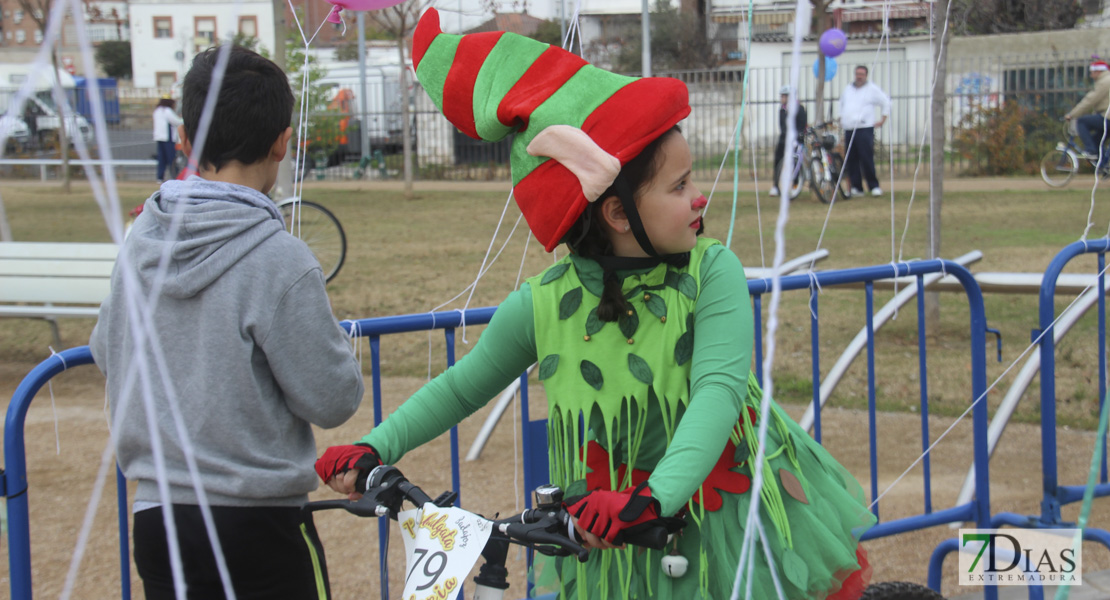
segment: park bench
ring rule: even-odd
[[[0,317],[35,318],[44,319],[50,322],[55,343],[62,346],[56,317],[97,317],[101,301],[109,294],[111,272],[118,252],[118,246],[113,243],[26,242],[0,242]]]

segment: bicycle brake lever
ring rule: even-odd
[[[563,522],[552,515],[538,520],[532,523],[511,522],[499,524],[500,529],[513,540],[530,546],[543,554],[550,555],[565,555],[574,554],[580,562],[584,562],[588,556],[588,550],[584,548],[574,540],[558,532],[561,528]]]

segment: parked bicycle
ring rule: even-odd
[[[486,559],[474,581],[476,585],[472,597],[476,600],[503,600],[508,587],[506,561],[510,544],[517,544],[550,556],[575,557],[584,563],[589,553],[578,541],[569,514],[563,505],[563,491],[556,486],[546,485],[535,489],[536,508],[506,518],[490,520],[452,505],[458,496],[453,492],[445,492],[434,500],[409,480],[394,466],[382,465],[360,476],[355,488],[365,490],[359,501],[340,499],[309,502],[302,507],[307,512],[339,508],[361,517],[389,517],[400,524],[407,554],[404,599],[417,592],[437,594],[445,598],[453,598],[480,556]],[[884,582],[869,585],[860,600],[944,600],[943,596],[924,586],[907,582]],[[645,524],[646,528],[617,541],[655,549],[663,549],[668,541],[667,527]],[[405,500],[418,508],[402,511]]]
[[[792,184],[789,192],[791,200],[796,198],[806,186],[810,187],[820,202],[825,203],[832,201],[838,190],[842,199],[850,198],[850,182],[842,176],[843,168],[843,158],[835,149],[838,140],[836,134],[831,132],[832,125],[825,123],[806,128],[802,138],[802,143],[795,145],[794,167]]]
[[[1063,124],[1064,141],[1057,143],[1056,147],[1045,154],[1040,163],[1040,172],[1043,180],[1052,187],[1061,187],[1066,186],[1078,171],[1080,167],[1080,159],[1086,160],[1093,168],[1097,167],[1098,157],[1088,156],[1084,150],[1077,145],[1077,135],[1068,121]],[[1104,167],[1099,173],[1102,178],[1110,177],[1110,169]]]
[[[326,280],[330,282],[344,265],[347,246],[345,232],[338,219],[326,208],[314,202],[302,200],[292,197],[280,201],[277,205],[285,220],[287,227],[294,236],[304,241],[320,263]]]

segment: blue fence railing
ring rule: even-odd
[[[917,277],[919,285],[924,274],[944,272],[955,277],[965,289],[970,315],[968,340],[970,346],[972,371],[969,401],[981,399],[986,389],[986,320],[981,292],[970,271],[952,261],[930,260],[789,276],[779,279],[782,291],[810,289],[815,413],[821,414],[817,398],[820,374],[818,289],[841,285],[864,285],[865,307],[861,315],[868,325],[867,347],[870,483],[872,498],[879,497],[875,349],[875,338],[872,325],[875,281],[897,277]],[[31,371],[17,389],[9,406],[5,430],[5,453],[4,494],[8,499],[12,599],[25,600],[32,598],[26,463],[23,429],[27,409],[36,392],[51,378],[65,369],[92,362],[87,347],[70,349],[48,359]],[[925,470],[923,513],[880,523],[866,533],[864,540],[913,531],[945,523],[970,521],[983,528],[991,525],[987,444],[987,408],[985,402],[976,402],[971,414],[978,495],[969,503],[936,511],[932,508],[929,470]],[[386,317],[343,322],[353,336],[367,338],[370,351],[374,423],[382,419],[381,337],[389,334],[440,329],[444,330],[448,366],[454,363],[455,328],[465,325],[488,324],[495,308],[480,308],[472,310]],[[546,421],[530,419],[526,396],[521,400],[526,491],[546,482]],[[773,290],[770,278],[748,281],[755,309],[756,364],[762,364],[762,298]],[[119,476],[121,568],[125,599],[130,597],[126,490]],[[929,444],[927,418],[927,378],[923,346],[919,346],[923,445]],[[452,476],[454,491],[460,491],[458,431],[451,432]],[[923,316],[918,316],[919,339],[925,339]],[[387,575],[383,577],[383,595],[388,598]],[[380,556],[385,560],[385,539],[382,535]],[[996,597],[994,588],[986,588],[988,600]],[[820,419],[815,420],[815,435],[820,436]],[[526,378],[521,385],[522,394],[528,394]],[[879,515],[879,504],[875,503],[874,512]]]
[[[1062,518],[1061,509],[1064,505],[1082,501],[1086,485],[1061,485],[1058,480],[1057,437],[1056,367],[1054,326],[1056,315],[1054,298],[1059,277],[1071,260],[1085,254],[1096,254],[1098,299],[1097,332],[1099,386],[1099,409],[1101,413],[1107,392],[1106,304],[1106,254],[1110,249],[1110,239],[1102,239],[1074,242],[1059,252],[1046,270],[1039,294],[1039,328],[1032,332],[1033,339],[1039,339],[1040,362],[1042,482],[1043,496],[1040,515],[1025,516],[1012,513],[1000,513],[994,517],[995,526],[1006,525],[1030,528],[1064,528],[1076,526]],[[1093,492],[1096,497],[1110,495],[1110,485],[1107,481],[1106,437],[1095,442],[1103,447],[1098,479]],[[1083,530],[1083,539],[1100,543],[1110,550],[1110,534],[1107,530],[1088,527]]]

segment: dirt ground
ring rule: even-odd
[[[60,597],[87,512],[96,515],[75,581],[73,598],[119,598],[119,554],[113,477],[109,477],[98,505],[91,506],[94,482],[107,441],[103,380],[93,366],[83,366],[56,377],[50,390],[44,386],[28,413],[26,424],[34,590],[37,598]],[[380,597],[377,524],[342,513],[320,513],[317,524],[326,547],[334,598]],[[462,506],[484,514],[509,514],[523,507],[523,498],[513,491],[521,488],[520,456],[514,449],[519,435],[507,414],[479,460],[462,464]],[[1030,514],[1039,512],[1040,492],[1038,427],[1013,424],[1004,437],[992,464],[992,510]],[[928,557],[938,542],[955,536],[955,530],[943,526],[864,543],[875,567],[874,581],[896,580],[925,581]],[[886,489],[920,454],[920,420],[916,415],[884,413],[879,416],[880,489]],[[823,414],[825,444],[866,486],[868,481],[867,414],[833,407]],[[932,455],[933,506],[936,510],[951,507],[970,461],[970,422],[961,422],[939,443]],[[407,475],[433,495],[450,487],[449,441],[447,435],[407,455],[398,465]],[[1060,482],[1083,483],[1095,438],[1093,432],[1060,430],[1059,435]],[[923,511],[922,469],[919,464],[881,499],[880,514],[884,521]],[[362,411],[348,423],[336,429],[318,432],[319,447],[354,441],[369,430],[373,421],[369,393]],[[420,386],[422,379],[394,378],[384,380],[386,412]],[[0,364],[0,395],[9,398],[28,365]],[[1110,557],[1106,549],[1087,544],[1085,548],[1085,571],[1110,569]],[[485,418],[488,408],[460,425],[460,452],[464,455]],[[513,551],[509,567],[514,574],[509,597],[524,597],[522,557]],[[404,562],[398,537],[394,536],[390,559],[391,579],[397,587]],[[1090,522],[1095,525],[1110,523],[1110,499],[1096,499]],[[948,560],[945,571],[945,596],[971,591],[955,586],[955,560]],[[532,387],[531,415],[545,415],[542,389]],[[930,430],[934,439],[947,429],[953,419],[931,419]],[[141,583],[132,569],[132,597],[141,598]],[[9,588],[7,566],[0,569],[0,590]],[[0,545],[0,561],[7,565],[8,545]],[[335,496],[320,489],[312,497],[319,499]],[[1078,506],[1071,506],[1064,516],[1074,519]],[[795,418],[801,414],[801,407],[788,407]]]

